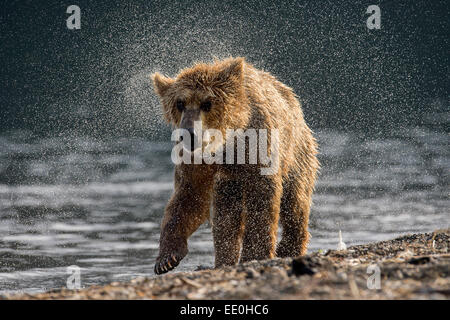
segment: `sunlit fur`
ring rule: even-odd
[[[155,89],[160,98],[166,120],[175,127],[180,125],[181,113],[176,107],[176,101],[183,98],[188,108],[198,108],[206,98],[212,101],[211,111],[201,113],[203,128],[219,129],[225,138],[225,129],[269,129],[278,129],[280,134],[279,169],[276,174],[268,176],[261,175],[259,169],[262,165],[208,165],[180,164],[175,167],[175,190],[166,208],[161,228],[160,251],[155,268],[157,274],[172,270],[187,253],[187,239],[197,228],[209,218],[211,204],[213,208],[212,217],[216,267],[257,259],[303,255],[306,251],[309,239],[308,224],[312,193],[319,165],[316,156],[317,144],[304,120],[301,106],[293,91],[267,72],[256,69],[242,58],[231,58],[209,64],[201,63],[181,71],[176,78],[167,78],[158,73],[152,75]],[[283,228],[282,239],[276,249],[276,233],[279,219]]]
[[[242,71],[244,63],[244,59],[229,59],[210,65],[202,63],[197,65],[193,68],[183,70],[175,79],[167,78],[157,73],[153,75],[156,90],[161,99],[164,115],[167,121],[174,126],[178,128],[181,118],[181,114],[176,107],[176,101],[180,99],[184,101],[187,107],[199,107],[203,101],[208,100],[212,101],[212,107],[210,111],[206,113],[202,113],[202,124],[204,128],[212,128],[221,130],[224,136],[226,128],[244,128],[248,121],[250,114],[250,110],[243,85],[244,75]]]

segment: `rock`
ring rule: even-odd
[[[433,259],[429,256],[425,256],[421,257],[418,257],[412,258],[409,260],[408,261],[409,264],[417,265],[420,264],[424,264],[428,263]]]
[[[249,279],[253,279],[258,277],[261,275],[253,268],[249,268],[246,273],[246,278]]]
[[[306,275],[312,275],[316,273],[316,267],[320,264],[318,264],[317,260],[314,260],[310,257],[301,257],[294,259],[292,263],[292,273],[297,276]]]
[[[213,267],[204,265],[200,265],[198,266],[193,270],[196,271],[209,270],[213,269]]]

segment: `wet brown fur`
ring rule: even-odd
[[[280,133],[279,168],[277,174],[265,176],[260,174],[259,165],[234,165],[180,164],[175,167],[175,190],[166,208],[161,227],[160,250],[155,267],[157,274],[172,270],[187,253],[187,238],[209,218],[211,204],[213,208],[213,231],[216,267],[248,261],[278,257],[305,255],[309,239],[308,222],[312,194],[319,164],[316,157],[317,144],[304,120],[300,104],[292,89],[284,85],[269,73],[256,69],[242,58],[231,58],[209,64],[201,63],[184,70],[174,79],[165,77],[158,73],[153,75],[154,88],[160,97],[165,118],[172,126],[179,127],[181,114],[175,106],[178,99],[186,101],[187,108],[196,108],[206,99],[213,101],[210,112],[200,112],[204,127],[218,129],[225,135],[225,129],[278,129]],[[282,239],[276,248],[278,219],[282,226]]]

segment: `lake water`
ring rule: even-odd
[[[47,138],[34,137],[23,130],[0,135],[0,293],[25,291],[36,292],[65,286],[68,276],[67,267],[73,265],[81,267],[81,287],[115,281],[126,281],[138,276],[154,276],[153,267],[158,248],[159,226],[165,205],[173,189],[173,166],[170,159],[171,143],[146,141],[142,139],[119,138],[114,140],[97,140],[87,137],[66,136]],[[406,233],[431,231],[435,229],[449,227],[449,185],[450,153],[448,133],[432,131],[425,128],[401,129],[384,138],[368,138],[359,134],[324,130],[316,133],[320,146],[321,171],[317,184],[311,216],[310,231],[312,235],[309,251],[336,248],[339,228],[347,245],[357,244],[386,239]],[[190,253],[176,270],[180,271],[193,270],[199,265],[213,266],[213,251],[212,236],[208,225],[203,225],[189,240]]]

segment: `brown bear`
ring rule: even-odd
[[[180,163],[175,165],[175,181],[174,192],[166,208],[161,227],[159,255],[155,265],[155,273],[160,274],[174,269],[188,252],[187,241],[191,234],[210,217],[210,207],[215,253],[215,266],[233,265],[239,262],[267,259],[275,257],[291,257],[305,254],[309,239],[308,224],[311,199],[319,163],[316,157],[317,143],[304,120],[301,106],[293,90],[280,82],[268,72],[258,70],[242,58],[229,58],[212,64],[201,63],[180,72],[176,78],[169,78],[157,73],[152,75],[155,89],[160,98],[165,119],[176,128],[184,128],[193,136],[203,134],[194,130],[194,122],[200,121],[203,129],[213,129],[223,134],[223,140],[216,140],[227,145],[232,140],[239,140],[239,134],[230,135],[228,130],[265,129],[268,133],[269,146],[275,144],[270,138],[275,129],[277,133],[277,162],[269,164],[260,161],[249,163],[236,162],[233,149],[213,149],[218,152],[231,153],[232,163],[207,163],[203,160],[198,163]],[[278,224],[279,218],[282,226],[282,238],[276,247]],[[263,174],[260,169],[271,165],[277,166],[271,174]],[[240,131],[246,147],[250,142]],[[245,159],[253,157],[246,150]]]

